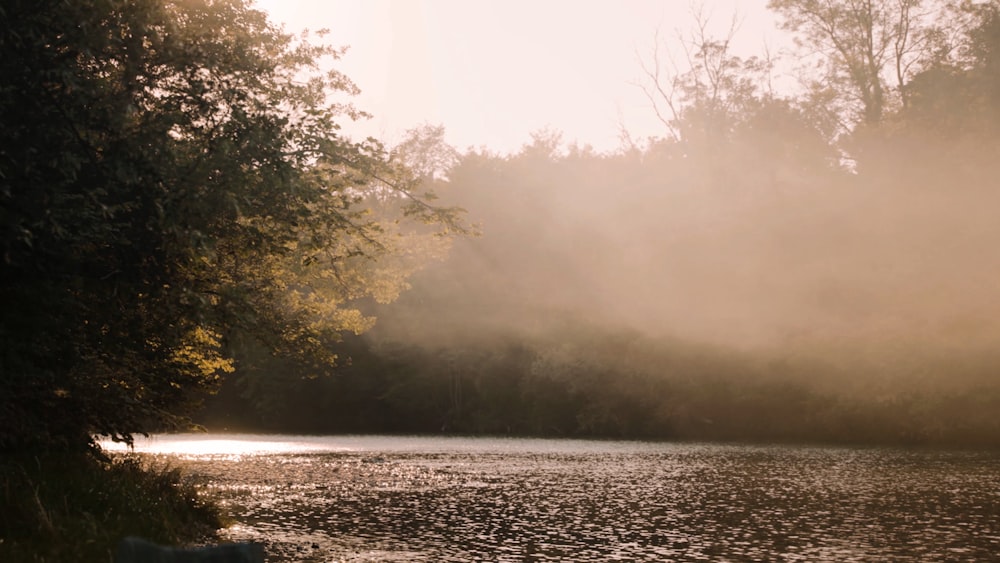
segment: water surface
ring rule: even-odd
[[[337,436],[321,437],[204,434],[163,436],[137,442],[137,450],[178,464],[219,497],[238,523],[224,533],[228,539],[264,542],[270,561],[874,561],[991,561],[1000,554],[1000,454],[991,452],[793,447],[517,439]]]

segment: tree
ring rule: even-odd
[[[941,13],[941,19],[954,33],[933,63],[913,75],[907,86],[909,103],[887,112],[882,126],[876,131],[865,131],[855,135],[856,155],[862,169],[880,173],[877,183],[885,184],[885,178],[893,178],[893,184],[915,188],[927,188],[954,193],[955,187],[974,188],[989,185],[990,172],[995,166],[995,140],[998,133],[1000,106],[997,102],[1000,86],[996,53],[1000,50],[1000,3],[993,2],[956,2]]]
[[[967,150],[997,134],[1000,84],[1000,1],[972,2],[965,0],[952,5],[947,12],[948,25],[958,34],[944,56],[915,76],[910,84],[912,103],[897,115],[898,120],[934,129],[931,133],[936,136],[947,137],[949,142],[954,142],[957,134],[977,138],[963,148]]]
[[[772,86],[771,78],[774,62],[770,55],[743,57],[734,55],[730,47],[738,31],[737,18],[733,17],[723,35],[714,37],[709,30],[709,21],[703,12],[695,12],[693,30],[686,35],[678,35],[682,56],[679,61],[667,49],[663,49],[657,36],[650,60],[640,62],[646,81],[640,85],[651,104],[654,113],[670,132],[667,139],[652,145],[653,151],[672,155],[670,167],[674,173],[682,173],[689,183],[717,190],[761,196],[775,191],[821,184],[838,163],[826,128],[796,100],[782,97]]]
[[[658,119],[666,126],[670,139],[681,142],[692,136],[715,137],[714,141],[725,137],[736,116],[748,109],[746,105],[755,103],[761,86],[768,81],[772,65],[769,58],[750,57],[745,59],[731,53],[730,46],[737,32],[737,20],[734,16],[725,34],[718,38],[709,33],[709,19],[702,11],[694,13],[693,30],[688,36],[678,34],[677,38],[683,54],[683,61],[678,62],[669,49],[661,50],[659,32],[654,37],[654,44],[650,61],[639,60],[646,80],[640,85]]]
[[[345,101],[357,88],[338,71],[320,72],[323,61],[336,60],[344,51],[284,34],[247,0],[82,0],[77,2],[9,0],[0,9],[0,123],[4,124],[0,145],[0,260],[0,308],[0,448],[85,445],[95,432],[123,439],[178,421],[178,413],[236,366],[239,338],[249,335],[272,351],[327,364],[335,358],[331,346],[345,330],[363,331],[369,323],[350,303],[385,286],[367,285],[375,271],[358,267],[365,259],[396,253],[398,244],[364,208],[371,191],[399,193],[407,216],[436,221],[447,233],[461,230],[456,210],[434,208],[394,179],[385,149],[375,141],[354,142],[340,135],[338,121],[364,115]]]
[[[446,179],[448,171],[455,167],[460,159],[460,155],[456,149],[445,142],[444,137],[445,131],[443,126],[425,124],[419,127],[408,130],[406,137],[391,151],[393,159],[407,169],[415,173],[417,178],[432,182],[438,179]]]
[[[807,53],[814,53],[821,57],[819,64],[825,66],[824,80],[813,85],[815,90],[828,90],[848,93],[841,100],[846,104],[848,114],[869,126],[880,124],[887,106],[895,102],[905,105],[908,99],[906,88],[908,80],[932,55],[938,32],[930,22],[937,6],[920,0],[770,0],[768,6],[783,18],[782,27],[797,34],[798,45]]]

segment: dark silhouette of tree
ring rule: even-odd
[[[849,118],[858,120],[868,126],[876,126],[881,122],[886,109],[896,103],[905,105],[908,99],[907,84],[912,75],[931,60],[938,30],[933,23],[933,14],[941,7],[939,2],[920,0],[771,0],[767,5],[783,18],[782,27],[794,33],[805,57],[818,62],[825,69],[822,78],[811,86],[818,96],[823,91],[836,92],[835,96],[849,108]],[[844,128],[850,128],[854,123],[848,122]]]
[[[396,239],[364,210],[371,193],[396,194],[405,213],[460,230],[453,211],[435,208],[408,191],[416,184],[394,175],[385,150],[375,141],[356,143],[340,135],[338,121],[363,115],[345,101],[356,89],[345,75],[318,69],[343,51],[285,35],[247,1],[87,0],[76,2],[11,0],[0,9],[0,124],[0,213],[4,219],[0,242],[0,448],[86,445],[95,432],[123,439],[179,421],[186,405],[217,386],[221,376],[232,369],[242,341],[249,338],[270,350],[324,365],[335,359],[331,346],[343,331],[362,331],[370,324],[349,303],[402,280],[363,266],[367,258],[394,253]]]

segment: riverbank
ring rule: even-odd
[[[11,455],[0,458],[0,527],[0,561],[12,563],[77,561],[82,562],[109,562],[117,544],[124,536],[135,535],[163,544],[180,544],[212,540],[225,521],[220,509],[193,486],[183,481],[180,469],[153,465],[137,456],[117,456],[112,459],[102,459],[97,454],[47,454],[43,455]]]

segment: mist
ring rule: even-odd
[[[482,238],[458,241],[450,259],[419,277],[406,303],[434,301],[440,309],[436,326],[415,330],[386,320],[381,328],[399,338],[423,342],[468,338],[486,331],[513,334],[536,330],[556,316],[610,329],[630,330],[651,339],[668,338],[771,356],[804,355],[870,361],[879,366],[929,358],[960,362],[971,355],[992,354],[1000,339],[996,282],[1000,262],[992,248],[1000,232],[992,212],[1000,198],[995,189],[997,132],[994,93],[996,6],[927,5],[925,12],[900,15],[930,33],[938,24],[967,30],[947,45],[952,55],[931,55],[929,43],[899,56],[911,71],[885,99],[895,80],[886,73],[853,79],[849,73],[855,62],[836,54],[833,44],[857,39],[849,27],[816,36],[795,2],[772,2],[769,7],[784,19],[783,28],[815,48],[810,56],[829,65],[827,74],[802,78],[814,81],[810,91],[784,97],[772,89],[774,69],[755,57],[740,57],[727,50],[736,30],[721,38],[693,35],[686,53],[698,53],[690,68],[665,77],[650,70],[651,60],[640,61],[651,80],[643,86],[664,124],[663,136],[638,144],[626,136],[620,150],[600,153],[586,146],[563,144],[558,131],[539,131],[518,153],[503,156],[470,149],[436,189],[482,225]],[[876,29],[889,40],[900,30]]]
[[[694,37],[699,63],[668,77],[650,72],[649,100],[660,105],[664,135],[639,142],[624,134],[620,148],[606,152],[563,140],[559,131],[541,129],[515,154],[448,147],[443,126],[417,128],[395,154],[422,177],[443,207],[461,207],[480,235],[456,237],[447,254],[423,264],[394,303],[357,303],[375,322],[373,330],[342,344],[336,380],[328,384],[262,383],[260,423],[273,428],[316,431],[315,420],[325,417],[330,431],[446,432],[699,439],[962,444],[1000,444],[1000,385],[994,375],[1000,363],[998,222],[993,217],[1000,195],[996,189],[999,100],[996,5],[946,12],[966,30],[949,51],[914,61],[904,89],[892,88],[889,70],[862,80],[849,72],[851,62],[830,51],[808,91],[785,95],[770,87],[771,68],[760,59],[733,55],[724,40]],[[810,31],[795,15],[798,3],[773,2],[792,34]],[[882,89],[879,98],[870,91],[876,77]]]
[[[729,170],[730,181],[718,182],[719,170],[689,170],[687,158],[657,160],[658,146],[641,155],[552,154],[540,157],[532,145],[510,159],[472,156],[455,172],[449,195],[482,224],[482,237],[459,241],[446,263],[430,267],[407,300],[440,299],[441,316],[435,326],[420,331],[400,330],[416,339],[459,338],[484,330],[517,333],[542,325],[553,316],[569,316],[593,325],[631,329],[653,338],[668,337],[729,347],[789,354],[804,350],[856,353],[877,347],[886,356],[912,349],[927,353],[996,347],[998,337],[993,283],[1000,265],[989,244],[1000,234],[991,211],[998,202],[986,171],[957,171],[936,183],[905,177],[894,184],[879,180],[876,185],[855,173],[832,167],[811,183],[755,183],[774,173],[747,159],[745,168]],[[480,163],[493,164],[497,172],[485,171]]]

